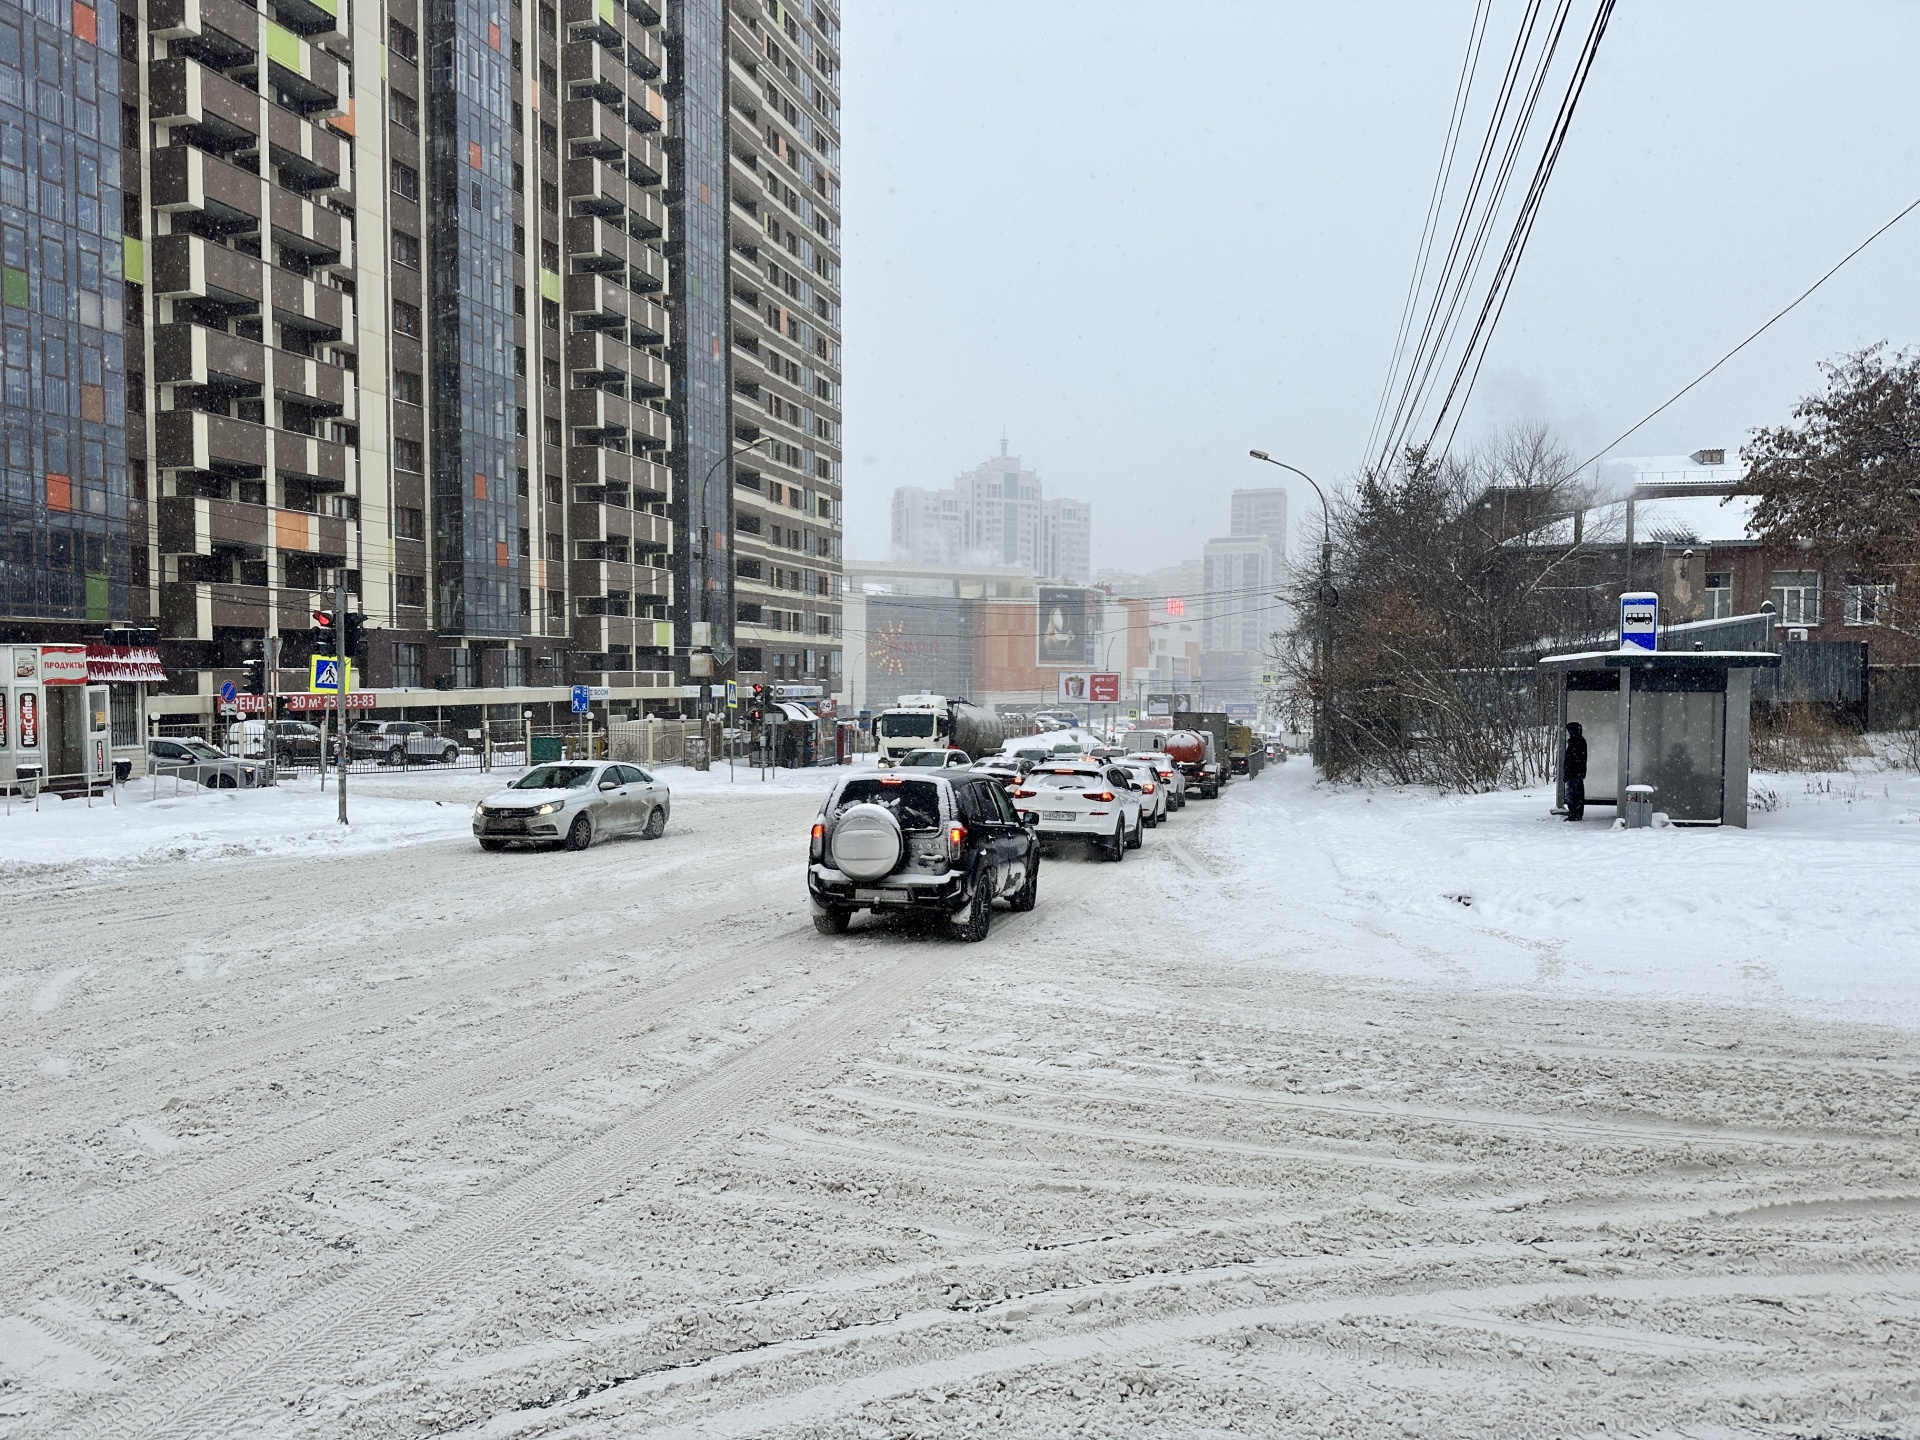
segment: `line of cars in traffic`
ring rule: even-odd
[[[196,736],[156,737],[147,743],[148,773],[175,777],[210,788],[250,788],[266,781],[266,762],[296,766],[318,765],[324,743],[336,760],[340,749],[336,738],[329,744],[320,727],[297,719],[239,721],[228,729],[229,750],[223,750]],[[349,726],[346,746],[351,759],[395,766],[456,764],[465,752],[459,742],[420,722],[360,720]]]
[[[1041,857],[1062,845],[1083,845],[1110,862],[1119,862],[1193,795],[1217,795],[1224,784],[1210,742],[1180,747],[1192,757],[1186,764],[1170,749],[1123,749],[1080,731],[1007,740],[999,752],[977,758],[955,747],[910,751],[885,773],[844,776],[834,784],[813,823],[809,840],[808,879],[810,915],[821,934],[843,934],[857,912],[918,913],[945,921],[959,939],[978,942],[989,933],[995,901],[1017,912],[1035,908]]]

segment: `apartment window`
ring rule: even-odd
[[[516,376],[525,377],[527,373],[527,350],[523,347],[515,347]],[[520,433],[525,433],[524,428]]]
[[[543,361],[543,377],[545,385],[549,388],[558,389],[561,383],[561,374],[560,367],[557,361],[551,359]]]
[[[557,274],[561,268],[559,247],[556,242],[542,242],[541,251],[541,262],[544,268]]]
[[[516,407],[515,421],[516,425],[516,435],[524,437],[528,434],[528,411],[523,407]]]
[[[562,536],[559,532],[547,532],[545,554],[550,559],[563,558],[564,544]]]
[[[395,300],[393,308],[393,322],[395,333],[406,336],[417,338],[421,335],[421,312],[418,306],[405,301]]]
[[[414,98],[394,89],[389,91],[389,108],[390,118],[394,123],[411,132],[419,133],[419,110],[418,103]]]
[[[527,497],[530,492],[530,479],[528,471],[523,467],[516,470],[516,494],[521,497]],[[523,530],[521,538],[521,551],[523,555],[529,553],[526,541],[526,535]]]
[[[762,652],[758,647],[746,647],[737,651],[737,669],[742,672],[761,672],[764,668]]]
[[[1775,624],[1798,627],[1810,627],[1819,625],[1820,593],[1820,577],[1817,571],[1793,571],[1781,570],[1773,572],[1770,597],[1774,605]]]
[[[513,253],[517,255],[523,255],[525,251],[526,234],[524,226],[515,225],[513,229]]]
[[[551,183],[543,183],[541,187],[541,204],[544,211],[557,215],[559,211],[559,194],[557,184]]]
[[[525,315],[527,294],[524,285],[516,284],[513,288],[513,313],[517,316]]]
[[[417,65],[418,54],[418,44],[416,32],[410,27],[394,19],[389,19],[388,28],[388,47],[395,55]]]
[[[424,536],[424,515],[422,509],[416,507],[396,506],[394,526],[396,539],[422,540]]]
[[[417,203],[419,196],[419,179],[417,170],[396,160],[391,163],[391,181],[393,193],[401,198]]]
[[[395,229],[392,233],[392,254],[395,264],[418,270],[421,263],[421,252],[419,238]]]
[[[1733,611],[1732,572],[1710,572],[1705,576],[1704,619],[1719,619],[1731,617]]]
[[[399,606],[411,608],[424,608],[426,603],[426,584],[423,575],[396,575],[396,599]]]
[[[542,300],[542,318],[544,327],[548,329],[558,331],[560,327],[560,310],[557,302]]]
[[[564,615],[565,609],[564,592],[560,590],[547,590],[546,595],[546,612],[548,616],[553,618],[556,623],[564,627]]]
[[[419,643],[394,643],[393,650],[393,683],[400,688],[423,688],[423,648]],[[399,577],[404,581],[411,578],[417,584],[423,584],[418,577]]]
[[[546,482],[546,499],[549,504],[558,505],[564,503],[564,490],[562,478],[557,477],[549,477]],[[552,553],[558,554],[557,546]]]
[[[549,416],[544,418],[545,444],[557,447],[562,444],[562,435],[560,423],[556,417]]]
[[[1849,626],[1868,626],[1885,624],[1890,613],[1896,586],[1891,583],[1852,583],[1847,584],[1842,623]]]
[[[551,156],[557,156],[559,152],[557,130],[554,125],[543,123],[541,127],[541,145],[544,152]]]
[[[423,386],[422,377],[419,373],[396,369],[394,373],[394,398],[400,402],[418,406],[423,404]]]
[[[423,447],[419,441],[401,438],[395,440],[394,453],[394,461],[396,469],[411,473],[424,473]]]

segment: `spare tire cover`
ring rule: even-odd
[[[836,867],[851,878],[860,881],[877,880],[891,873],[900,862],[903,851],[903,837],[897,818],[885,807],[877,804],[863,803],[850,806],[835,819],[831,844],[831,857]]]

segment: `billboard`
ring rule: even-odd
[[[1186,692],[1154,692],[1147,696],[1149,715],[1169,715],[1176,711],[1193,710],[1191,695]]]
[[[1094,593],[1082,588],[1041,586],[1036,589],[1036,666],[1041,667],[1090,667],[1094,659]]]
[[[1119,704],[1121,676],[1116,672],[1061,671],[1058,676],[1058,700],[1068,703]]]

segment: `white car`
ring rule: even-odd
[[[1154,765],[1134,755],[1115,758],[1111,763],[1128,771],[1138,783],[1142,796],[1143,822],[1147,828],[1155,828],[1166,819],[1170,806],[1168,790]]]
[[[1024,823],[1032,824],[1043,840],[1079,839],[1090,842],[1110,860],[1122,861],[1126,850],[1140,847],[1143,831],[1143,795],[1130,773],[1120,766],[1083,761],[1037,766],[1027,775],[1025,784],[1010,793]]]
[[[1166,794],[1167,808],[1171,812],[1184,808],[1187,802],[1186,776],[1172,756],[1162,751],[1137,752],[1129,756],[1130,760],[1148,763],[1152,766]]]
[[[940,769],[961,769],[970,767],[973,763],[971,755],[961,749],[946,747],[916,749],[906,752],[895,764],[900,767]]]
[[[615,762],[556,762],[534,766],[509,788],[489,795],[475,807],[471,830],[483,849],[496,852],[513,843],[559,844],[570,850],[584,850],[602,836],[633,832],[648,840],[659,838],[667,823],[671,805],[670,789],[638,766]]]

